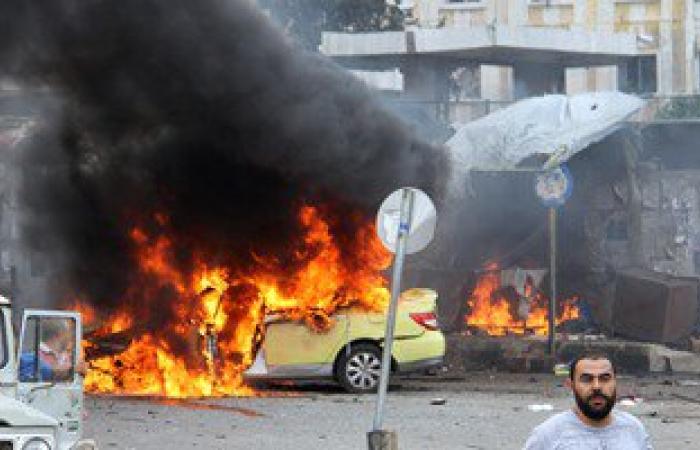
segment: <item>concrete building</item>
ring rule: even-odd
[[[616,89],[627,92],[663,96],[696,94],[700,87],[698,53],[700,30],[700,1],[694,0],[403,0],[399,2],[406,15],[405,31],[368,33],[324,32],[320,50],[350,69],[385,71],[399,70],[403,76],[403,95],[414,100],[450,104],[444,114],[454,121],[468,120],[473,113],[472,100],[489,100],[496,104],[548,93],[573,93]],[[456,110],[454,103],[462,103]]]

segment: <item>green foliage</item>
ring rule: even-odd
[[[268,11],[290,35],[294,36],[305,48],[316,49],[320,43],[322,31],[337,31],[360,32],[394,30],[401,30],[403,26],[403,14],[400,9],[393,5],[387,5],[385,0],[258,0],[260,7]]]
[[[700,118],[700,96],[690,96],[686,97],[679,97],[673,98],[662,108],[657,112],[656,117],[658,119],[675,119]]]
[[[359,32],[393,30],[402,29],[402,21],[403,17],[401,11],[395,6],[386,4],[385,0],[326,0],[330,7],[326,10],[328,31],[350,31]]]

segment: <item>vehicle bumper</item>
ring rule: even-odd
[[[394,342],[393,355],[398,367],[398,372],[407,372],[419,370],[442,364],[445,353],[445,339],[443,335],[440,331],[428,331],[418,337],[406,339],[399,339]]]

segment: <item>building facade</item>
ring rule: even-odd
[[[399,4],[406,16],[404,31],[368,33],[324,33],[320,50],[350,69],[382,71],[400,71],[403,77],[403,95],[417,100],[441,102],[478,99],[496,102],[507,102],[534,95],[610,90],[617,90],[648,95],[667,96],[696,94],[700,90],[699,47],[700,37],[700,1],[694,0],[400,0]]]

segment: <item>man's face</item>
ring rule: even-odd
[[[616,400],[616,381],[612,365],[608,359],[582,359],[577,364],[575,368],[572,387],[578,407],[585,416],[594,421],[599,421],[607,417],[614,405]]]

